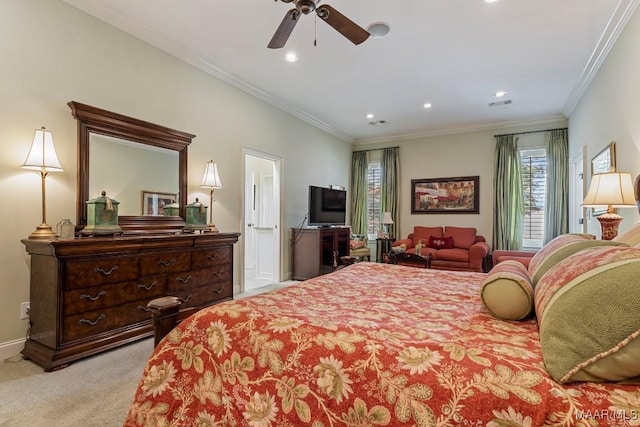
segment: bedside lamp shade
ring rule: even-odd
[[[41,175],[41,192],[42,214],[42,222],[29,237],[29,239],[54,239],[57,235],[46,222],[46,191],[45,180],[49,172],[61,172],[62,169],[55,150],[52,133],[43,127],[40,129],[36,129],[30,150],[24,163],[21,167],[26,169],[39,171]]]
[[[601,224],[603,240],[610,240],[617,236],[618,226],[623,218],[615,212],[615,208],[619,208],[636,207],[632,181],[630,173],[614,172],[595,174],[592,178],[588,193],[581,206],[588,207],[596,207],[607,206],[607,213],[599,216],[597,218]]]
[[[206,188],[210,189],[209,223],[208,225],[210,232],[216,232],[218,231],[212,221],[212,212],[213,194],[215,189],[222,187],[221,181],[218,173],[217,164],[211,160],[206,163],[206,167],[201,184],[201,188]]]
[[[384,235],[383,233],[384,238],[389,238],[391,237],[390,230],[390,226],[394,224],[392,217],[390,212],[383,212],[382,215],[381,224],[383,224],[384,228]]]

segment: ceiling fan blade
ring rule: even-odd
[[[288,11],[285,16],[280,25],[274,34],[269,44],[268,43],[268,48],[276,49],[281,48],[285,45],[289,37],[298,21],[300,16],[300,12],[295,8]]]
[[[357,45],[365,41],[370,35],[366,30],[362,28],[329,5],[322,5],[316,9],[318,16],[339,32],[353,43]]]

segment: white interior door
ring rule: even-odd
[[[572,159],[570,172],[571,180],[570,184],[573,196],[569,199],[572,200],[569,212],[569,231],[572,232],[583,233],[587,232],[587,220],[586,216],[587,210],[581,206],[585,195],[584,156],[582,151]]]
[[[245,263],[243,284],[246,291],[251,289],[280,281],[280,163],[279,158],[245,148],[245,186],[245,196],[243,200],[245,242],[244,247],[244,255]]]

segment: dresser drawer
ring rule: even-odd
[[[146,277],[140,280],[98,286],[68,291],[64,292],[64,309],[63,314],[66,315],[86,312],[117,305],[127,302],[141,300],[150,300],[165,293],[166,287],[166,275]]]
[[[181,309],[193,307],[199,307],[209,305],[221,300],[231,298],[232,296],[232,281],[227,281],[225,282],[212,283],[200,287],[189,289],[174,291],[170,291],[169,295],[178,297],[182,303]]]
[[[168,252],[151,255],[145,255],[140,257],[140,276],[148,276],[169,273],[184,271],[187,271],[191,269],[191,257],[189,252]]]
[[[147,301],[141,300],[114,307],[110,307],[82,313],[65,316],[63,319],[63,329],[62,338],[64,343],[91,337],[101,333],[111,331],[144,321],[150,321],[150,315],[146,307]]]
[[[206,250],[194,251],[192,254],[192,269],[206,268],[220,264],[226,264],[231,263],[232,253],[231,249],[227,247],[223,247]]]
[[[168,276],[168,281],[167,288],[169,292],[173,291],[177,291],[194,288],[213,283],[231,280],[232,268],[231,264],[224,264],[209,268],[174,274]]]
[[[73,289],[84,288],[97,285],[122,282],[130,280],[135,280],[138,276],[138,259],[134,257],[112,257],[86,261],[70,261],[66,263],[65,268],[66,279],[63,285],[65,289]]]

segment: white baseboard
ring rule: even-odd
[[[0,362],[8,358],[13,357],[21,353],[22,349],[23,350],[26,339],[22,338],[17,340],[1,343],[0,344]]]

